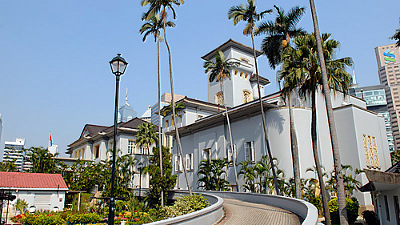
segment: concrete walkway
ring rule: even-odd
[[[226,213],[225,217],[217,224],[236,225],[236,224],[241,225],[259,225],[263,224],[280,225],[297,225],[301,224],[299,218],[294,214],[288,211],[283,209],[262,204],[253,203],[245,202],[238,200],[232,199],[228,199],[224,198],[224,203],[223,205]]]

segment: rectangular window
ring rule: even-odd
[[[165,122],[165,128],[168,128],[169,126],[169,121],[167,119]]]
[[[135,148],[135,144],[134,140],[128,140],[128,154],[130,154],[134,153]]]
[[[233,149],[235,150],[232,151],[230,143],[228,143],[227,150],[227,155],[228,161],[231,163],[228,165],[233,165],[232,163],[234,159],[233,157],[233,153],[234,155],[237,163],[237,150],[236,145],[237,144],[233,145]]]
[[[178,115],[177,122],[178,120],[178,124],[180,124],[182,121],[182,115]]]
[[[247,142],[244,144],[245,154],[245,160],[252,162],[255,162],[255,156],[253,143],[255,142]]]
[[[366,160],[366,164],[368,168],[380,169],[379,159],[378,154],[376,139],[377,138],[367,135],[364,134],[363,137],[364,148],[365,152]]]
[[[179,156],[175,156],[175,170],[176,172],[180,172],[184,169],[181,168],[183,167],[180,156],[178,155]]]
[[[205,149],[203,149],[202,156],[203,156],[203,160],[211,160],[211,149],[209,148]]]
[[[96,145],[94,148],[94,159],[100,158],[99,157],[99,145]]]
[[[189,171],[193,171],[194,167],[193,169],[193,153],[189,153],[191,154],[186,154],[186,169]]]
[[[74,158],[77,158],[77,151],[74,151]]]
[[[388,199],[386,195],[384,197],[385,209],[386,213],[386,217],[387,221],[390,221],[390,214],[389,210]]]

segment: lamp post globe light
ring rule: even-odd
[[[114,121],[114,130],[113,141],[112,164],[112,172],[111,183],[110,200],[108,220],[108,224],[110,225],[114,225],[115,208],[114,185],[115,180],[116,154],[116,144],[117,126],[118,108],[118,104],[119,86],[120,76],[123,75],[126,69],[128,64],[125,60],[125,59],[121,57],[121,54],[117,54],[117,56],[115,57],[109,62],[111,67],[112,73],[115,74],[116,78],[116,87],[115,98]]]

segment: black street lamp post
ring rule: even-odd
[[[139,200],[141,197],[141,190],[142,184],[141,186],[142,176],[141,178],[142,173],[142,169],[143,165],[142,162],[139,162],[138,166],[139,172]]]
[[[111,186],[110,199],[108,222],[109,225],[114,225],[115,208],[114,185],[115,178],[116,156],[116,146],[117,126],[118,108],[118,104],[119,86],[120,76],[124,74],[125,71],[128,64],[125,60],[125,59],[121,57],[121,54],[119,54],[115,57],[109,62],[111,67],[112,73],[115,74],[116,78],[116,86],[115,99],[114,122],[114,133],[113,137],[112,168]]]

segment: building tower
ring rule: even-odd
[[[126,89],[126,93],[125,104],[121,107],[119,108],[118,115],[118,122],[126,122],[138,116],[136,112],[133,108],[128,102],[128,94]]]
[[[393,135],[394,142],[396,150],[400,149],[400,139],[399,126],[398,122],[400,118],[400,49],[394,44],[389,45],[381,46],[375,48],[376,58],[377,58],[378,70],[380,82],[385,88],[387,104],[388,108]]]
[[[257,78],[255,74],[255,64],[253,54],[253,49],[230,39],[228,41],[202,57],[203,60],[215,60],[216,52],[220,50],[223,52],[227,61],[239,62],[240,64],[238,67],[234,68],[230,71],[231,79],[224,80],[224,102],[228,107],[232,107],[258,99]],[[219,82],[216,81],[212,82],[208,82],[208,102],[218,104],[220,104],[222,99],[222,95]],[[260,89],[262,97],[264,96],[264,86],[271,82],[269,80],[260,76]],[[263,54],[261,51],[256,50],[257,57]]]

